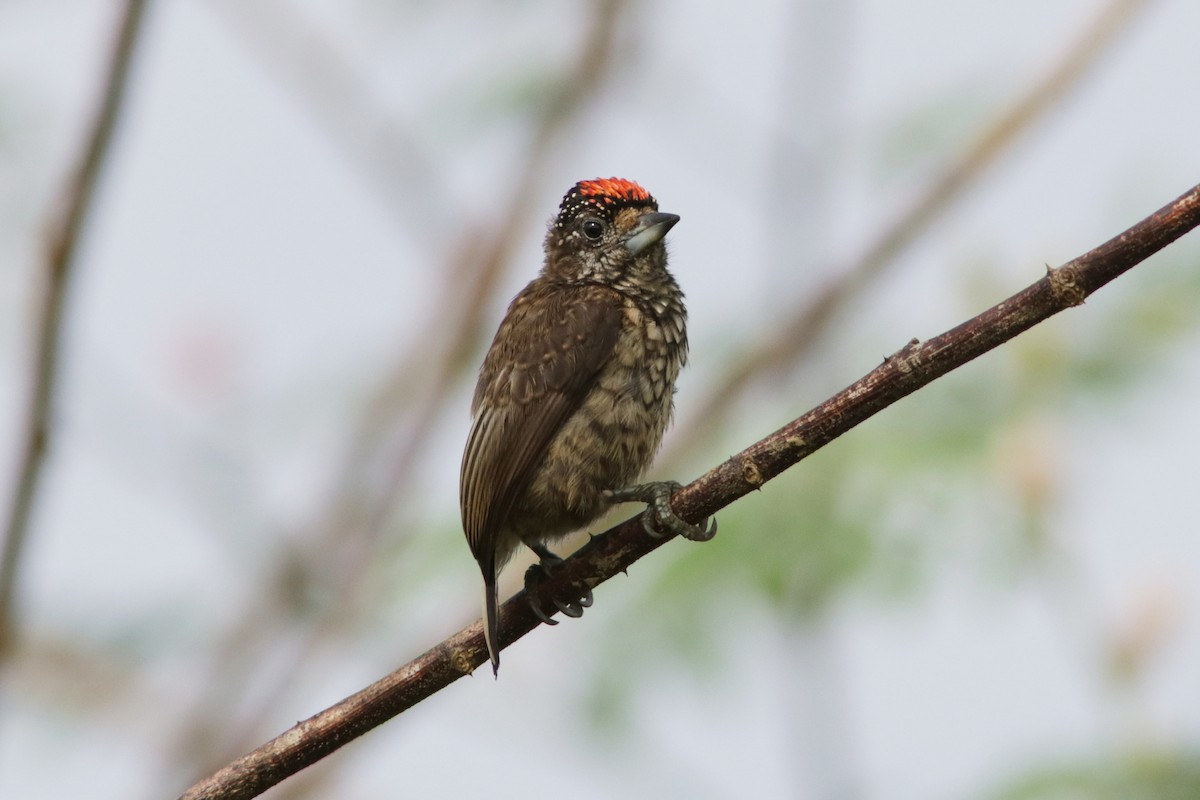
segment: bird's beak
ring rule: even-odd
[[[630,254],[635,257],[652,245],[663,239],[667,233],[680,219],[678,215],[660,212],[650,212],[642,216],[636,225],[625,238],[625,245]]]

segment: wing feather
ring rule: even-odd
[[[516,501],[525,493],[554,435],[579,408],[595,377],[611,356],[621,330],[624,312],[621,295],[603,287],[552,287],[535,281],[514,300],[483,364],[473,404],[474,418],[464,453],[460,477],[460,502],[463,525],[469,543],[486,574],[495,570],[497,538]]]

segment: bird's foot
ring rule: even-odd
[[[525,543],[539,556],[540,562],[530,566],[525,573],[525,588],[532,610],[541,621],[548,625],[555,625],[559,623],[541,609],[544,603],[541,590],[541,584],[548,579],[557,567],[563,563],[563,559],[555,554],[543,545]],[[549,598],[551,604],[568,617],[575,618],[582,616],[584,609],[591,606],[593,602],[593,594],[589,587],[580,587],[581,596],[569,603],[553,597]]]
[[[695,525],[685,522],[676,515],[671,507],[670,502],[673,493],[682,487],[676,481],[661,481],[642,484],[622,489],[605,491],[605,497],[613,503],[636,501],[646,503],[648,507],[642,517],[643,529],[654,538],[660,538],[669,532],[687,539],[701,542],[711,540],[717,532],[717,520],[713,517],[710,524],[708,518]]]

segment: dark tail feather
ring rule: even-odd
[[[497,578],[495,569],[485,570],[484,577],[484,634],[491,660],[494,676],[498,676],[498,670],[500,662],[498,636],[498,613]]]

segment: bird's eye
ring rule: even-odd
[[[600,239],[604,230],[604,225],[600,220],[593,218],[589,218],[584,221],[582,225],[582,231],[587,238],[593,241]]]

